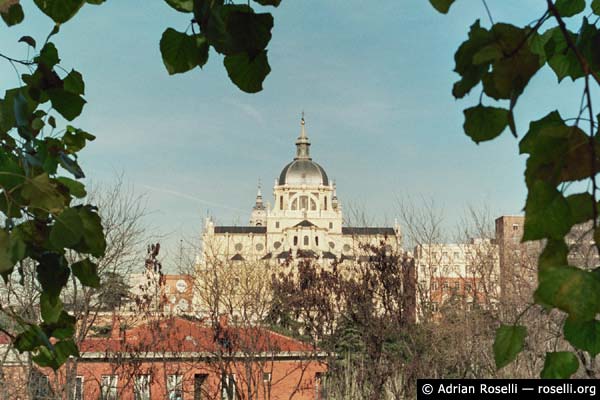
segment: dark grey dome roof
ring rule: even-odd
[[[288,184],[289,185],[323,185],[328,186],[329,184],[328,178],[324,169],[318,164],[310,159],[296,159],[284,167],[280,175],[278,183],[280,185]]]

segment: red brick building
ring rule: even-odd
[[[239,327],[229,326],[222,320],[214,329],[203,322],[174,317],[168,319],[149,321],[130,329],[120,329],[125,321],[115,319],[110,337],[95,337],[84,340],[80,347],[80,359],[68,361],[69,366],[61,369],[56,379],[50,370],[42,372],[48,376],[46,388],[37,389],[38,398],[43,398],[51,392],[70,391],[70,398],[64,393],[58,397],[76,400],[106,399],[135,400],[164,399],[189,400],[209,399],[226,400],[256,399],[266,400],[289,399],[305,400],[318,398],[320,376],[326,371],[325,356],[312,346],[296,340],[259,327]],[[70,379],[66,375],[66,368],[71,368]],[[57,389],[55,382],[61,382]],[[14,369],[23,367],[16,365]]]

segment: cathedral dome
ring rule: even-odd
[[[327,175],[322,167],[311,159],[310,154],[310,142],[305,132],[305,122],[303,117],[301,121],[301,133],[296,142],[296,156],[293,161],[284,167],[280,175],[278,182],[279,185],[304,185],[317,186],[321,185],[328,186],[329,183]]]
[[[324,169],[317,163],[309,159],[296,159],[285,166],[280,175],[278,183],[280,185],[307,185],[316,186],[321,185],[328,186],[329,183],[327,175]]]

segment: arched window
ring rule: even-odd
[[[327,198],[325,195],[324,200],[324,210],[327,210]]]
[[[280,210],[283,210],[283,196],[280,196]]]
[[[298,237],[296,236],[294,236],[293,243],[294,246],[297,246],[298,244]]]
[[[308,196],[301,196],[300,199],[300,209],[303,210],[308,210]]]
[[[303,242],[304,244],[304,246],[308,246],[309,244],[309,238],[308,236],[304,236]]]

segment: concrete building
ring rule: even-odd
[[[417,298],[417,316],[421,319],[438,313],[445,307],[460,307],[470,310],[475,307],[492,308],[496,306],[498,299],[499,262],[497,245],[491,239],[471,239],[468,243],[456,244],[425,244],[416,246],[414,252],[417,280],[416,294]]]

